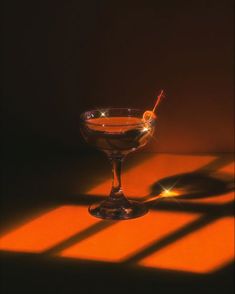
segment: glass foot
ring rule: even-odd
[[[120,205],[120,203],[114,203],[116,202],[106,200],[99,204],[94,204],[90,206],[88,210],[89,210],[90,214],[98,218],[104,219],[119,220],[125,220],[139,217],[144,215],[148,212],[148,208],[142,203],[141,203],[134,201],[128,201],[127,203]]]

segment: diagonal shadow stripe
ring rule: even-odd
[[[202,213],[206,215],[216,215],[224,217],[227,216],[233,216],[234,214],[234,204],[235,204],[234,200],[231,201],[227,203],[214,204],[202,203],[191,203],[189,202],[179,203],[171,201],[167,201],[163,199],[159,199],[158,202],[154,203],[154,206],[150,204],[147,203],[149,207],[151,210],[162,211],[170,211],[183,212]]]
[[[42,255],[52,255],[56,254],[65,249],[89,237],[101,231],[102,230],[115,224],[118,221],[110,221],[102,220],[92,225],[86,229],[80,232],[52,247],[42,253]]]
[[[142,259],[146,257],[168,245],[174,242],[199,229],[208,224],[213,222],[221,216],[213,215],[203,215],[203,216],[196,220],[186,225],[178,230],[167,236],[156,242],[139,252],[134,255],[131,256],[124,261],[123,264],[132,264],[136,263]]]
[[[219,169],[224,167],[234,161],[234,155],[232,154],[224,154],[220,155],[216,154],[216,158],[211,161],[203,166],[198,168],[193,172],[204,172],[208,173],[213,172]]]

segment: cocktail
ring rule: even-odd
[[[144,215],[148,210],[146,206],[142,203],[128,200],[124,194],[121,185],[121,168],[123,160],[126,155],[146,145],[153,135],[156,122],[156,115],[152,112],[146,112],[141,110],[126,108],[106,108],[84,112],[81,116],[81,131],[84,138],[90,145],[106,153],[112,165],[113,178],[111,191],[109,197],[99,204],[94,204],[89,207],[89,212],[96,217],[104,219],[114,219],[118,220],[134,218]]]

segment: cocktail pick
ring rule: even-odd
[[[156,102],[154,106],[152,111],[148,110],[144,112],[143,116],[143,120],[145,121],[149,121],[150,119],[158,117],[156,116],[156,112],[157,108],[163,97],[165,97],[164,89],[163,91],[162,89],[160,93],[157,97]]]

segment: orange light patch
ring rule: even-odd
[[[228,173],[233,175],[234,173],[235,165],[234,167],[234,162],[231,163],[226,165],[227,166],[222,167],[219,169],[218,170],[218,171]]]
[[[138,265],[149,267],[193,272],[198,273],[205,273],[213,271],[231,261],[234,259],[234,221],[232,217],[227,217],[216,221],[195,232],[188,235],[184,238],[176,242],[171,244],[140,261]]]
[[[127,171],[122,174],[123,189],[128,198],[143,198],[150,193],[149,189],[151,185],[161,179],[182,173],[191,172],[207,164],[211,161],[217,157],[213,156],[193,156],[185,155],[187,156],[178,155],[163,154],[159,155],[155,155],[136,166]],[[111,187],[111,178],[99,185],[89,190],[86,194],[93,195],[103,195],[105,196],[109,194]]]
[[[110,227],[63,251],[59,255],[59,256],[102,261],[117,262],[124,260],[129,256],[146,247],[154,241],[159,240],[165,236],[194,220],[198,218],[199,214],[167,212],[154,212],[152,211],[143,217],[126,221],[119,222]]]
[[[0,249],[3,250],[15,251],[24,252],[41,252],[55,245],[76,233],[82,230],[99,221],[100,220],[96,219],[89,215],[86,207],[72,206],[64,206],[53,210],[39,217],[12,231],[5,235],[0,237]]]

